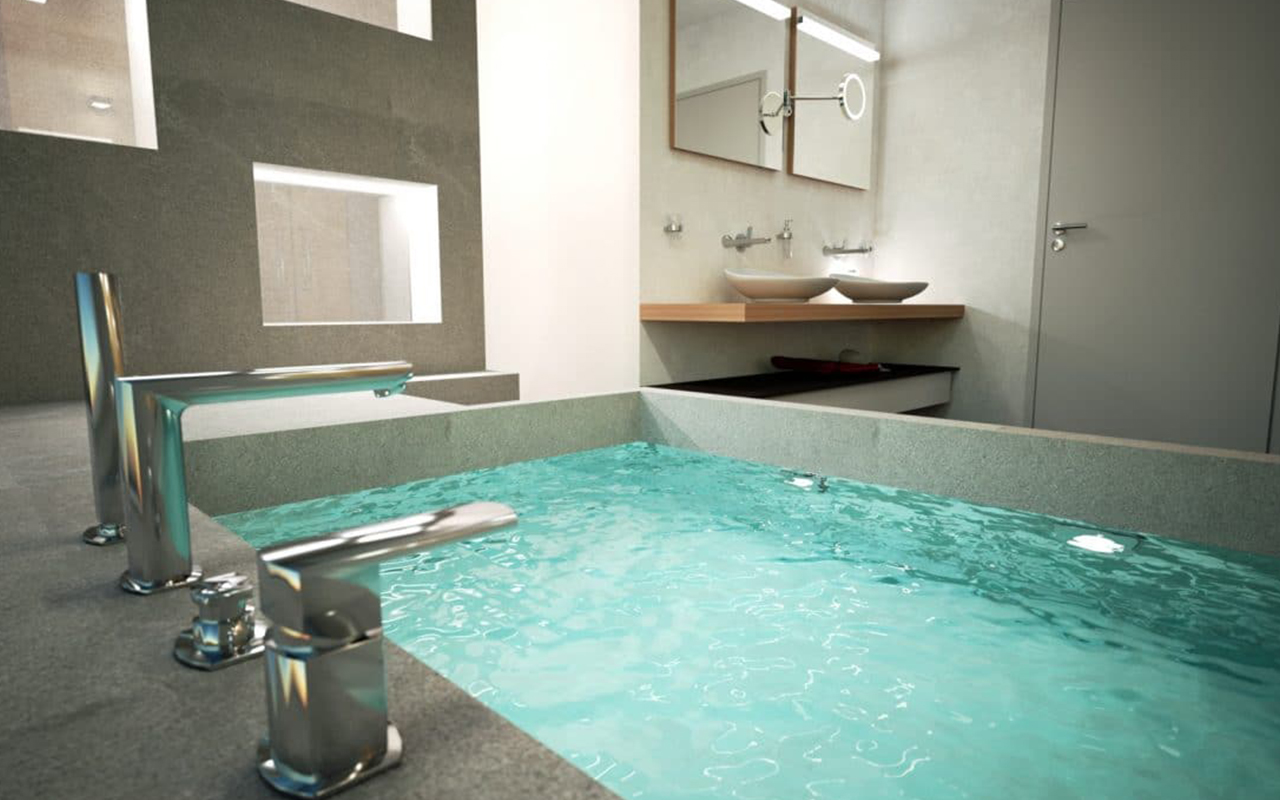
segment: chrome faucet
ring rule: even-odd
[[[115,378],[123,372],[121,312],[115,277],[105,272],[79,272],[74,278],[87,408],[91,465],[97,522],[82,533],[85,543],[102,546],[121,542],[124,513],[121,496],[121,480],[116,407]]]
[[[330,365],[160,376],[121,377],[115,382],[120,440],[125,532],[129,569],[121,576],[120,586],[129,592],[144,595],[193,583],[203,574],[192,562],[181,424],[181,415],[188,406],[267,398],[371,390],[382,396],[402,390],[412,375],[410,363],[401,361],[360,364]]]
[[[328,796],[400,763],[403,747],[398,730],[388,721],[378,562],[513,525],[517,520],[514,510],[500,503],[479,502],[274,546],[258,553],[261,611],[272,623],[266,634],[266,657],[268,733],[259,746],[258,769],[266,783],[285,794],[310,798]]]
[[[851,248],[847,246],[847,240],[843,240],[839,245],[832,245],[828,244],[824,245],[822,251],[824,256],[833,257],[838,257],[848,255],[866,255],[873,252],[873,245],[866,242],[856,247]]]
[[[745,232],[741,232],[735,235],[727,234],[723,235],[721,240],[723,248],[736,248],[740,253],[753,246],[768,243],[772,241],[772,237],[753,237],[753,226],[748,226]]]

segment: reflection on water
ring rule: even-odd
[[[387,564],[383,570],[385,628],[392,639],[626,798],[1064,797],[1267,797],[1280,779],[1280,561],[1089,527],[1077,523],[640,443],[223,517],[219,520],[257,546],[474,500],[506,501],[521,514],[518,528]]]

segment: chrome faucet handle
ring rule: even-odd
[[[388,719],[386,673],[383,653],[379,562],[514,525],[516,513],[500,503],[479,502],[278,545],[258,552],[263,613],[272,620],[266,636],[267,734],[258,747],[258,770],[264,781],[279,792],[298,797],[323,798],[398,765],[402,755],[401,735]]]
[[[191,596],[198,609],[190,627],[179,634],[174,645],[174,656],[182,664],[199,670],[212,671],[260,656],[264,650],[265,623],[255,620],[255,610],[252,604],[253,586],[246,575],[227,573],[204,579],[192,587]]]

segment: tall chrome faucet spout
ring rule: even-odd
[[[265,656],[268,708],[268,735],[259,748],[259,772],[269,785],[284,793],[301,797],[325,797],[398,764],[402,748],[398,730],[388,721],[386,681],[382,647],[379,562],[513,525],[517,520],[514,510],[500,503],[479,502],[275,546],[261,551],[258,557],[262,613],[270,619]]]
[[[122,589],[142,595],[189,584],[199,579],[201,572],[192,562],[181,424],[181,414],[191,405],[329,393],[360,391],[399,392],[412,375],[412,366],[405,361],[358,364],[329,365],[176,375],[128,377],[116,379],[116,394],[123,490],[124,520],[129,569],[121,578]]]

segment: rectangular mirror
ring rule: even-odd
[[[877,66],[880,55],[875,45],[802,9],[797,9],[794,21],[791,82],[793,105],[789,143],[789,171],[793,174],[860,189],[870,188]]]
[[[783,156],[783,127],[780,116],[761,125],[760,104],[766,93],[782,94],[786,86],[788,7],[771,0],[671,0],[671,147],[770,169],[781,169]]]

